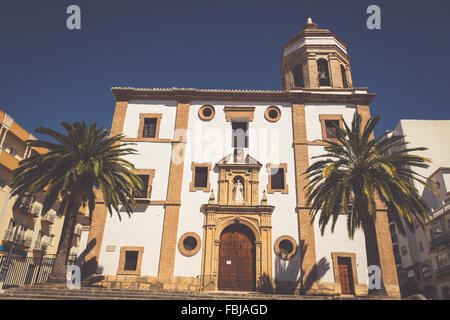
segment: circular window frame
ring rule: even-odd
[[[280,236],[276,241],[274,245],[274,250],[276,255],[282,259],[285,260],[289,260],[296,254],[298,249],[298,245],[296,241],[293,237],[286,235],[282,236]],[[287,254],[283,254],[279,246],[280,244],[283,240],[287,240],[291,242],[293,246],[293,249],[291,253]]]
[[[215,109],[212,105],[206,104],[208,105],[203,105],[203,106],[199,108],[198,114],[199,118],[205,121],[208,121],[214,118],[215,114]],[[203,111],[206,109],[210,109],[211,111],[211,115],[209,116],[205,116],[203,113]]]
[[[183,256],[189,257],[194,255],[198,253],[201,247],[201,240],[199,236],[196,233],[192,232],[187,232],[181,236],[178,242],[178,248],[180,252]],[[189,237],[193,237],[197,242],[197,246],[194,249],[190,250],[186,250],[184,247],[184,240]]]
[[[267,121],[272,122],[277,122],[281,117],[281,111],[279,107],[274,105],[270,105],[272,106],[267,107],[264,114]],[[269,113],[272,111],[276,111],[278,114],[278,116],[274,118],[270,117]]]

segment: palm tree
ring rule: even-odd
[[[94,210],[97,191],[102,194],[104,203],[110,211],[114,210],[119,213],[119,203],[125,208],[129,216],[132,212],[132,208],[137,205],[133,197],[133,192],[139,193],[143,187],[141,179],[130,171],[135,166],[121,157],[127,155],[135,154],[136,150],[126,147],[130,144],[120,144],[121,135],[109,137],[106,129],[96,127],[96,123],[89,126],[84,121],[71,124],[65,122],[61,123],[66,131],[66,135],[46,127],[39,127],[36,132],[50,136],[55,142],[39,140],[28,140],[27,144],[31,147],[39,147],[48,149],[47,153],[35,155],[21,161],[18,168],[13,171],[10,185],[12,189],[11,197],[17,195],[19,199],[26,193],[35,194],[42,191],[45,195],[43,202],[43,213],[47,212],[57,200],[61,201],[58,213],[65,216],[62,232],[52,272],[49,278],[49,282],[57,283],[66,282],[66,264],[69,255],[78,213],[81,207],[87,205],[90,213]]]
[[[373,139],[373,130],[379,120],[379,116],[369,119],[363,128],[361,115],[355,113],[350,129],[344,120],[344,129],[336,126],[337,136],[337,141],[326,141],[325,153],[312,159],[319,159],[309,167],[304,173],[309,181],[306,186],[307,205],[310,209],[313,221],[318,216],[320,229],[323,236],[327,224],[331,221],[331,231],[333,232],[339,216],[343,215],[347,216],[347,227],[349,238],[353,239],[356,229],[362,228],[365,236],[365,242],[367,253],[367,264],[380,266],[380,260],[375,227],[376,201],[380,200],[387,206],[389,217],[396,222],[402,234],[405,232],[402,221],[402,217],[406,218],[408,227],[412,225],[413,218],[423,225],[428,219],[428,207],[414,186],[412,181],[416,181],[434,191],[433,187],[428,184],[424,177],[414,172],[413,167],[428,168],[428,159],[410,153],[427,149],[425,148],[407,148],[404,136],[394,135],[390,136],[386,135]],[[386,295],[384,284],[380,290],[370,290],[369,294],[373,295],[377,294]]]

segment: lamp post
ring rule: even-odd
[[[33,200],[33,196],[29,194],[26,194],[21,198],[19,215],[14,234],[9,250],[6,262],[3,264],[0,273],[0,294],[3,290],[4,282],[6,279],[7,274],[9,270],[11,258],[15,243],[19,227],[20,227],[22,218],[23,212],[29,208]]]

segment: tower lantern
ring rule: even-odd
[[[288,90],[294,90],[304,88],[347,88],[352,87],[350,64],[350,58],[347,53],[347,45],[333,33],[326,29],[321,29],[313,22],[311,17],[308,17],[302,32],[290,39],[282,49],[281,74],[283,89]]]

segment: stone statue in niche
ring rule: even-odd
[[[233,202],[238,203],[244,203],[244,188],[240,180],[241,179],[237,179],[234,184],[233,195]]]

